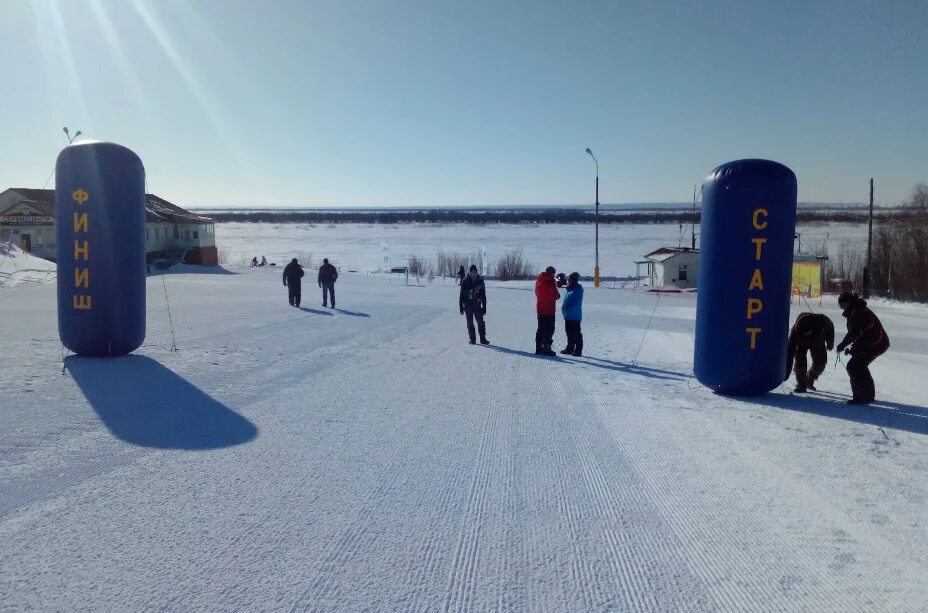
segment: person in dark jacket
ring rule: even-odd
[[[483,279],[479,276],[477,266],[471,265],[469,275],[462,280],[459,295],[459,305],[460,313],[466,317],[470,345],[476,343],[476,332],[479,331],[480,343],[488,346],[490,342],[486,337],[486,331],[484,318],[487,306],[485,284]],[[474,318],[477,322],[477,329],[475,332]]]
[[[462,284],[464,280],[467,275],[464,265],[461,265],[457,274],[457,284],[460,285]]]
[[[554,267],[549,267],[537,276],[535,285],[536,309],[538,320],[538,326],[536,332],[536,355],[556,356],[556,353],[551,348],[555,326],[556,303],[560,298],[560,294],[556,286]]]
[[[301,299],[301,280],[304,275],[304,271],[298,262],[297,258],[293,258],[291,262],[283,269],[283,283],[288,289],[288,298],[290,306],[299,307]]]
[[[318,271],[318,282],[319,286],[323,291],[323,307],[328,306],[329,298],[331,303],[331,308],[335,309],[335,297],[334,286],[338,277],[338,273],[335,267],[329,263],[328,259],[324,257],[323,264]]]
[[[566,295],[561,307],[562,315],[564,319],[565,331],[567,338],[567,346],[560,353],[578,357],[582,355],[583,347],[583,337],[581,332],[582,310],[582,305],[584,289],[579,282],[581,275],[577,272],[573,272],[566,278]]]
[[[868,365],[890,348],[888,335],[877,317],[867,306],[866,301],[849,292],[844,292],[839,297],[839,304],[847,321],[847,334],[835,349],[839,352],[843,351],[851,357],[846,367],[850,380],[853,398],[847,404],[868,404],[875,400],[875,385]]]
[[[797,384],[794,390],[797,393],[803,393],[810,389],[815,390],[814,383],[824,371],[827,364],[827,356],[834,346],[834,327],[832,321],[826,315],[806,312],[798,315],[789,334],[787,356],[787,380],[791,369],[795,368],[795,375]],[[811,354],[812,367],[808,368],[807,353]]]

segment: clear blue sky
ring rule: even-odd
[[[580,203],[592,200],[593,164],[583,150],[590,146],[600,159],[601,202],[684,202],[713,165],[744,157],[767,157],[790,165],[800,178],[800,199],[808,201],[864,201],[869,177],[877,179],[877,201],[891,204],[906,198],[915,182],[928,182],[928,1],[869,1],[597,2],[421,1],[81,0],[4,0],[0,42],[0,142],[0,186],[42,186],[65,139],[61,126],[132,147],[146,163],[149,189],[180,204],[347,205],[516,204]]]

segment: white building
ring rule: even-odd
[[[640,266],[644,265],[647,267],[646,272],[647,284],[653,288],[659,288],[672,287],[680,289],[694,288],[698,285],[699,262],[699,250],[681,247],[663,247],[644,256],[644,260],[636,262],[636,269],[640,278]]]
[[[215,243],[214,223],[211,219],[195,214],[152,194],[146,194],[146,251],[149,262],[163,254],[174,252],[187,253],[189,262],[207,265],[218,265]],[[55,191],[47,189],[11,188],[0,193],[0,242],[12,242],[28,252],[52,261],[56,260],[55,227]]]

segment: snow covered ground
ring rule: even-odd
[[[469,254],[478,253],[482,245],[487,246],[488,258],[493,263],[508,250],[521,248],[525,257],[541,269],[550,264],[569,272],[573,270],[592,276],[594,229],[592,225],[574,224],[491,224],[483,226],[468,224],[334,224],[330,225],[245,223],[218,223],[216,227],[216,239],[222,259],[230,265],[244,266],[255,256],[265,255],[269,261],[284,262],[293,257],[311,255],[316,266],[327,256],[344,270],[353,269],[362,272],[378,270],[382,243],[389,245],[394,265],[405,265],[410,254],[435,261],[438,250]],[[635,274],[635,261],[659,247],[691,245],[690,227],[673,224],[605,224],[600,227],[600,261],[603,276],[616,277]],[[803,250],[824,247],[834,255],[844,242],[866,246],[867,228],[862,224],[831,224],[815,223],[798,226]]]
[[[0,288],[24,284],[47,283],[56,279],[56,264],[24,252],[17,246],[8,242],[0,242]]]
[[[136,355],[113,360],[64,359],[56,337],[54,284],[19,286],[0,295],[0,424],[0,610],[403,610],[919,611],[928,603],[928,384],[928,326],[923,308],[877,304],[894,346],[874,367],[880,401],[871,407],[848,407],[838,401],[848,390],[846,374],[829,364],[817,396],[795,397],[780,390],[760,398],[716,397],[690,378],[695,297],[587,288],[584,328],[587,358],[540,359],[533,356],[534,300],[529,284],[489,284],[488,347],[468,346],[453,283],[411,288],[381,276],[343,274],[337,286],[339,311],[322,310],[315,283],[307,282],[303,310],[289,308],[277,269],[241,269],[229,274],[175,274],[164,277],[179,350],[174,353],[161,277],[148,278],[148,339]],[[826,300],[823,309],[842,325],[836,306]]]

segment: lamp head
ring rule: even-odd
[[[592,152],[590,148],[586,148],[585,152],[589,154],[592,155]]]
[[[67,127],[63,127],[63,131],[65,134],[69,134],[69,131]]]

